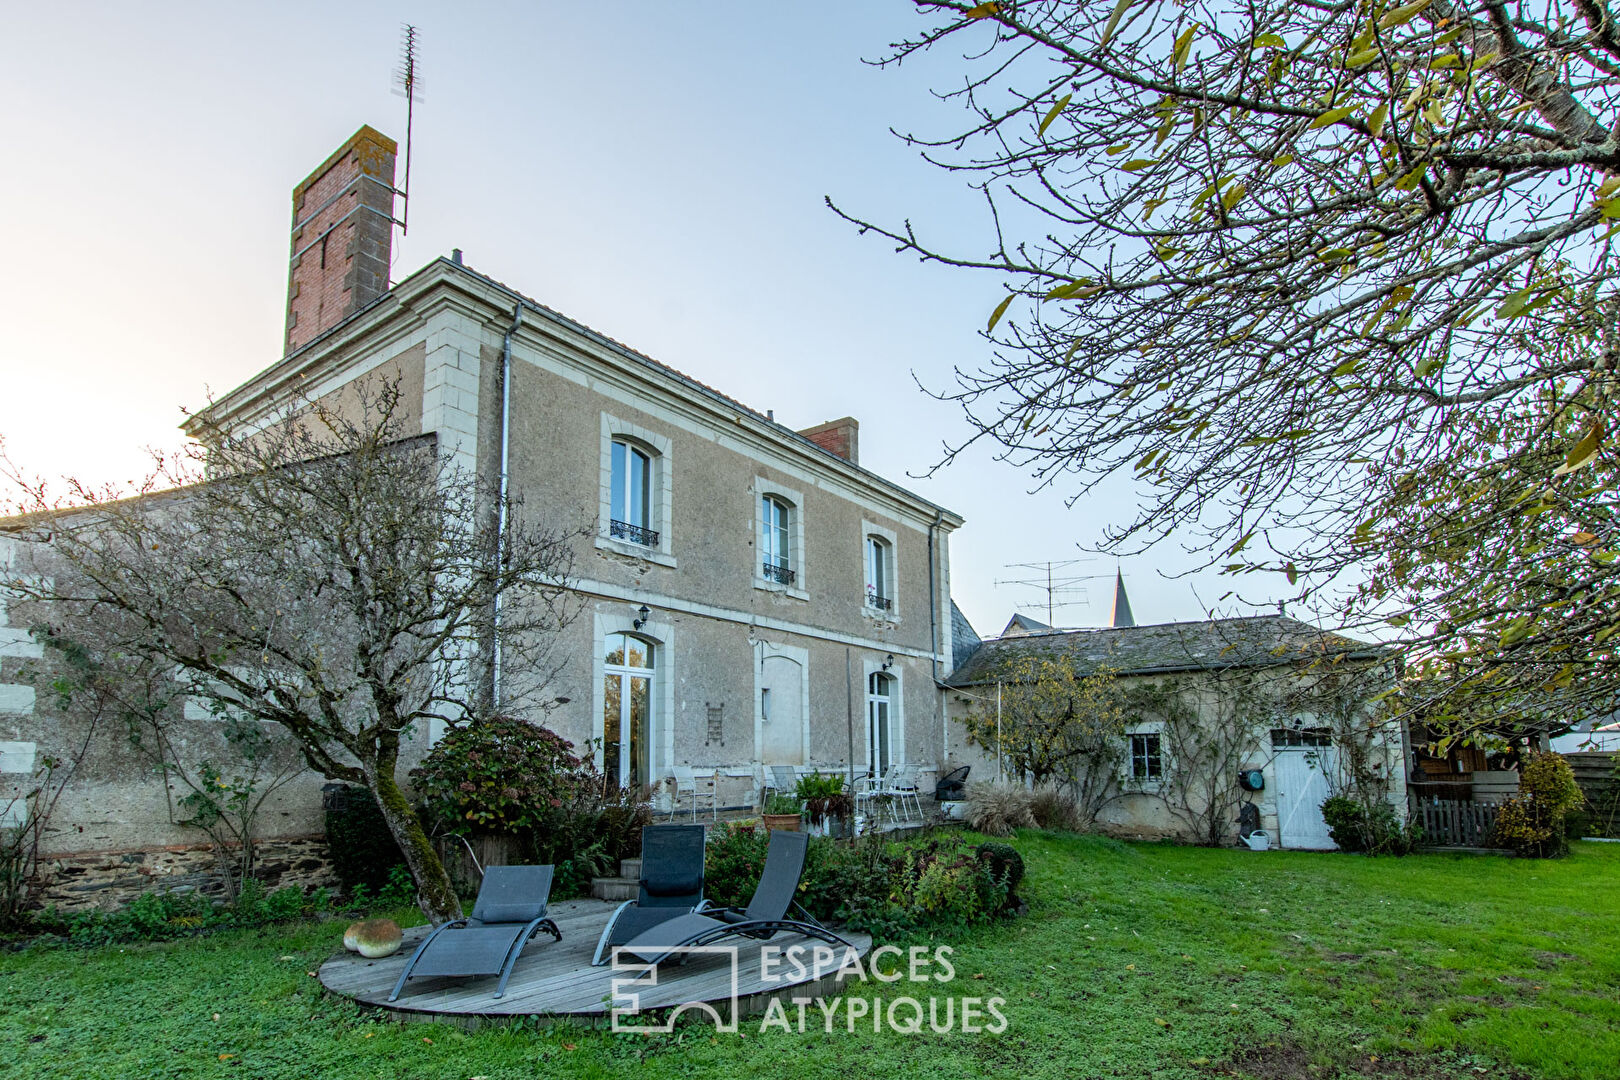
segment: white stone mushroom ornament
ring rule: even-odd
[[[386,957],[398,951],[402,943],[402,930],[392,919],[381,918],[356,921],[345,930],[343,942],[345,948],[371,959]]]

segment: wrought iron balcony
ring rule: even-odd
[[[780,584],[790,586],[794,583],[796,575],[794,571],[788,567],[767,561],[763,563],[763,576],[768,580],[774,581]]]
[[[892,610],[893,604],[893,599],[879,595],[874,592],[868,592],[866,595],[866,605],[877,610],[888,611]]]
[[[610,524],[610,537],[626,540],[632,543],[649,547],[657,547],[661,533],[656,531],[617,520],[612,520]]]

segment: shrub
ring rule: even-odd
[[[987,835],[1000,837],[1010,835],[1015,828],[1035,827],[1036,822],[1032,812],[1032,797],[1029,791],[1001,784],[979,784],[969,787],[965,819],[970,827]]]
[[[1321,811],[1330,831],[1330,836],[1342,851],[1403,856],[1414,850],[1420,838],[1421,830],[1415,823],[1402,821],[1391,804],[1384,800],[1375,801],[1370,808],[1350,796],[1340,794],[1330,797],[1322,803]]]
[[[848,842],[812,838],[797,901],[817,919],[831,919],[881,937],[901,938],[919,933],[961,927],[993,917],[1007,906],[1011,887],[1022,874],[1022,861],[1011,848],[997,844],[1012,856],[999,871],[972,846],[954,835],[899,843],[875,835]],[[708,846],[705,894],[717,907],[747,904],[762,873],[768,848],[768,833],[730,823],[721,827]]]
[[[1036,825],[1040,829],[1076,832],[1083,828],[1082,816],[1075,798],[1055,787],[1043,786],[1032,791],[1030,798],[1030,811]]]
[[[581,797],[583,788],[599,785],[600,779],[584,760],[573,753],[573,744],[548,729],[517,718],[491,717],[449,731],[428,753],[420,766],[411,773],[424,813],[443,831],[466,836],[475,832],[518,835],[553,825],[557,810]]]
[[[322,788],[326,843],[333,871],[348,892],[363,887],[374,892],[384,887],[394,868],[403,868],[403,859],[372,793],[363,787],[341,784],[329,784]]]
[[[1533,753],[1522,762],[1520,772],[1520,793],[1500,805],[1490,841],[1497,846],[1509,848],[1526,857],[1556,857],[1568,852],[1568,819],[1584,805],[1584,798],[1567,760],[1557,753]]]
[[[435,745],[412,775],[429,828],[436,833],[464,836],[487,832],[516,838],[523,860],[556,867],[552,896],[560,900],[585,894],[591,878],[613,872],[620,860],[640,853],[641,828],[652,821],[651,809],[638,792],[608,791],[604,779],[587,760],[575,754],[573,744],[547,729],[516,718],[494,717],[452,730]]]
[[[1008,844],[992,841],[978,845],[976,854],[987,866],[993,879],[1004,887],[1011,903],[1025,872],[1025,864],[1020,854]]]

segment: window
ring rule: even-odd
[[[1333,745],[1331,731],[1326,728],[1278,728],[1271,731],[1271,743],[1274,749],[1299,748],[1325,748]]]
[[[658,547],[659,535],[655,528],[652,497],[653,479],[652,458],[645,450],[626,441],[615,439],[611,448],[610,537],[650,547]]]
[[[601,733],[603,771],[609,793],[621,790],[639,794],[650,781],[650,743],[654,645],[629,633],[610,633],[604,637],[604,703]]]
[[[867,607],[878,612],[891,612],[894,607],[892,548],[888,540],[876,535],[868,535],[865,544],[865,565],[866,569],[865,602]]]
[[[893,677],[883,672],[874,672],[868,677],[867,716],[868,759],[874,776],[882,776],[892,764],[892,749]]]
[[[790,527],[792,523],[792,506],[774,495],[764,495],[761,501],[761,544],[762,574],[765,579],[783,585],[793,586],[795,579],[790,542]]]
[[[1164,769],[1161,736],[1155,733],[1130,734],[1130,778],[1134,781],[1158,781],[1164,779]]]
[[[596,513],[598,531],[595,548],[672,568],[678,566],[672,550],[673,480],[672,444],[668,436],[605,412],[600,417],[599,497]]]

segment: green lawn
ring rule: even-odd
[[[389,1023],[324,995],[310,975],[331,949],[341,923],[226,933],[186,943],[93,950],[40,949],[0,955],[0,1074],[36,1077],[169,1076],[380,1077],[788,1077],[792,1078],[1131,1077],[1620,1077],[1620,933],[1616,923],[1620,854],[1614,845],[1580,844],[1572,858],[1552,863],[1439,855],[1375,860],[1347,856],[1188,849],[1029,833],[1017,840],[1029,863],[1028,916],[954,941],[957,976],[949,994],[1006,998],[1004,1034],[874,1034],[868,1021],[854,1032],[761,1033],[755,1020],[739,1037],[688,1025],[672,1036],[615,1035],[575,1027],[462,1031],[438,1025]],[[891,998],[916,989],[897,985],[857,993]]]

